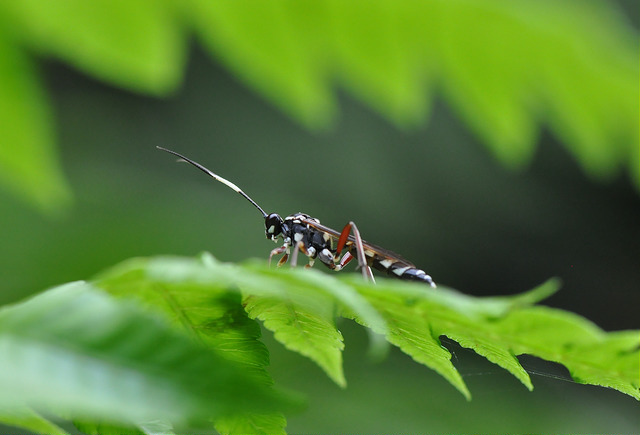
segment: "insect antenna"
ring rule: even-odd
[[[261,207],[237,186],[233,183],[218,175],[214,173],[205,167],[198,163],[174,151],[158,146],[156,148],[174,155],[180,159],[177,161],[183,161],[189,163],[207,174],[216,180],[224,184],[233,190],[241,195],[257,208],[265,219],[268,216]]]

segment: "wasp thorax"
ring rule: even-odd
[[[265,218],[265,232],[267,238],[275,241],[277,237],[281,235],[283,231],[283,220],[280,215],[276,214],[277,213],[272,213]]]

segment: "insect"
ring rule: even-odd
[[[375,282],[371,267],[403,280],[421,281],[435,288],[435,283],[428,274],[397,254],[363,240],[354,222],[350,222],[339,232],[321,224],[319,220],[303,213],[298,212],[283,218],[277,213],[268,214],[251,198],[233,183],[214,173],[200,164],[174,151],[158,146],[157,148],[176,156],[182,161],[189,163],[241,195],[257,208],[265,220],[265,233],[267,238],[277,243],[281,238],[283,245],[270,251],[269,264],[274,256],[282,254],[277,266],[281,266],[289,260],[292,266],[296,266],[299,251],[308,257],[307,267],[311,267],[317,259],[330,269],[339,271],[355,258],[365,280]]]

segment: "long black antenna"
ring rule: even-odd
[[[260,211],[264,218],[268,216],[260,206],[246,194],[237,186],[233,183],[218,175],[214,173],[200,164],[174,151],[158,146],[156,148],[177,156],[181,160],[189,163],[196,167],[210,176],[216,180],[224,184],[229,187],[233,190],[241,195],[257,208]]]

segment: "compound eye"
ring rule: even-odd
[[[267,238],[273,240],[277,237],[282,233],[282,227],[283,221],[281,217],[276,213],[272,213],[265,218],[265,232]]]

